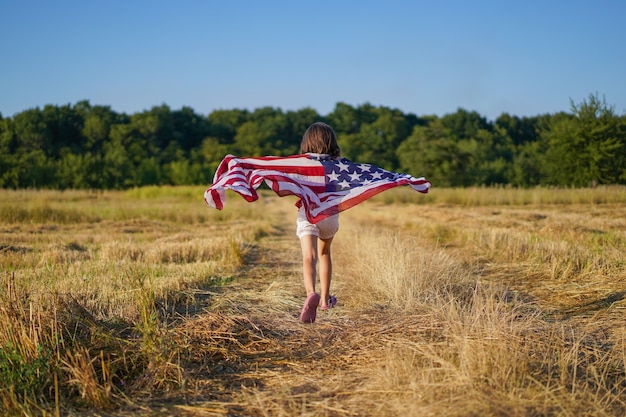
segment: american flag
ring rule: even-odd
[[[255,201],[259,198],[256,190],[263,181],[279,196],[293,195],[298,197],[297,207],[304,207],[307,218],[312,223],[316,223],[323,219],[352,207],[383,191],[399,186],[408,185],[418,192],[427,193],[431,183],[422,177],[416,178],[410,175],[391,172],[370,164],[355,163],[344,158],[332,159],[329,155],[304,154],[284,157],[271,156],[248,158],[241,158],[228,154],[221,162],[215,174],[213,184],[205,191],[204,198],[209,206],[222,210],[224,206],[226,188],[236,192],[249,202]]]

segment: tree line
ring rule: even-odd
[[[312,107],[289,112],[267,106],[253,110],[216,110],[204,117],[187,106],[175,111],[165,104],[131,115],[116,112],[109,106],[93,105],[87,100],[71,105],[48,105],[23,111],[11,117],[0,117],[0,188],[117,189],[149,185],[168,185],[210,184],[216,167],[227,153],[243,156],[286,155],[298,153],[301,137],[308,126],[315,121],[325,121],[335,129],[343,156],[354,161],[371,163],[387,169],[426,177],[437,186],[510,185],[518,187],[530,187],[539,185],[581,187],[603,184],[626,184],[626,115],[619,115],[597,95],[591,95],[580,103],[571,102],[571,111],[521,118],[504,112],[494,121],[490,121],[476,112],[463,109],[441,116],[419,116],[388,107],[365,104],[354,107],[340,101],[328,115],[319,115]]]

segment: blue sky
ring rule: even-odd
[[[140,0],[0,0],[0,113],[7,118],[26,109],[51,104],[62,105],[83,100],[131,114],[165,103],[175,110],[187,105],[202,115],[217,109],[255,109],[266,105],[286,111],[312,107],[322,115],[330,113],[339,101],[355,106],[367,103],[421,115],[454,113],[459,107],[478,112],[492,121],[504,112],[522,117],[570,110],[570,99],[578,103],[597,93],[620,114],[626,114],[626,1],[618,0],[419,1],[306,1],[182,0],[178,1]]]

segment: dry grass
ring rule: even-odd
[[[624,415],[626,411],[626,353],[625,324],[626,270],[623,258],[626,248],[626,199],[622,188],[581,190],[523,190],[501,189],[437,190],[415,205],[415,194],[396,190],[344,213],[334,247],[335,273],[333,288],[340,302],[337,308],[320,314],[315,325],[301,325],[297,320],[303,297],[298,243],[294,235],[294,201],[266,195],[253,205],[231,196],[224,211],[211,210],[201,201],[202,188],[144,188],[123,193],[2,191],[0,211],[0,299],[0,410],[9,415],[98,415],[419,416],[467,416]]]

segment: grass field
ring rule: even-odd
[[[202,187],[157,187],[115,192],[0,191],[0,415],[207,416],[624,416],[626,407],[626,187],[521,190],[505,188],[436,189],[424,196],[406,189],[391,190],[342,214],[340,230],[333,244],[333,291],[340,303],[309,326],[297,321],[305,294],[301,280],[299,246],[295,233],[295,200],[262,192],[262,199],[252,204],[231,193],[223,211],[209,209],[202,200]]]

